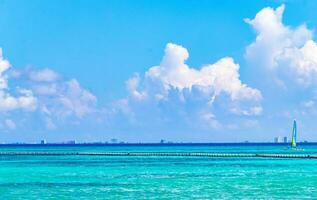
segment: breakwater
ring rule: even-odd
[[[317,159],[317,155],[305,154],[274,154],[262,153],[264,154],[258,153],[219,153],[197,152],[0,152],[0,156],[144,156],[153,156],[166,157],[170,156],[175,157],[205,157],[240,158],[286,158],[290,159],[294,158],[301,159]]]

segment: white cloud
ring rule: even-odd
[[[317,73],[317,45],[314,41],[310,40],[308,40],[303,47],[299,48],[294,47],[285,49],[284,53],[279,57],[277,59],[278,64],[281,68],[282,67],[288,66],[291,71],[293,72],[292,75],[295,75],[296,81],[301,84],[307,86],[311,84],[316,83]]]
[[[261,102],[262,96],[260,91],[247,85],[240,80],[239,70],[240,66],[230,57],[223,58],[212,64],[208,64],[203,66],[199,69],[188,66],[186,62],[189,56],[187,49],[179,45],[168,43],[166,46],[164,55],[160,64],[149,68],[143,75],[135,74],[126,82],[126,86],[129,93],[128,97],[115,102],[113,112],[118,114],[119,121],[124,120],[120,117],[126,116],[125,121],[136,127],[151,128],[158,126],[178,126],[181,128],[187,127],[197,130],[202,130],[213,129],[218,130],[227,127],[227,123],[231,123],[234,117],[238,118],[242,115],[247,118],[260,115],[262,112]]]
[[[140,78],[139,74],[136,74],[128,80],[126,81],[126,85],[127,89],[131,96],[132,96],[137,99],[141,99],[140,100],[146,97],[146,93],[144,92],[139,92],[137,89],[139,85],[140,79]]]
[[[301,103],[304,108],[306,108],[310,109],[314,107],[315,103],[313,100],[307,100],[309,101],[305,101]]]
[[[77,118],[81,118],[87,115],[96,111],[95,107],[96,105],[97,99],[92,93],[85,89],[81,87],[80,83],[75,79],[68,80],[64,80],[58,76],[58,73],[51,69],[47,68],[42,70],[32,70],[27,71],[27,76],[31,83],[31,87],[35,94],[39,100],[40,112],[46,116],[44,120],[47,128],[51,129],[56,126],[52,118],[58,120],[62,119],[66,117],[70,117],[74,116]]]
[[[231,100],[243,100],[248,99],[257,101],[261,99],[261,94],[259,90],[251,88],[241,82],[239,78],[239,65],[235,63],[232,58],[228,57],[223,58],[213,64],[205,65],[199,70],[192,68],[185,64],[185,62],[189,56],[187,49],[181,46],[170,43],[166,46],[164,58],[163,59],[160,65],[150,68],[146,73],[146,78],[147,78],[153,81],[157,81],[161,83],[163,87],[162,95],[166,94],[170,88],[175,88],[180,91],[187,89],[192,90],[193,87],[197,87],[202,91],[212,92],[212,98],[214,98],[222,93],[224,93],[230,96]]]
[[[242,109],[238,107],[235,107],[231,108],[231,112],[236,114],[239,115],[253,116],[257,116],[262,114],[263,108],[260,106],[253,106],[255,107],[251,107],[247,109]]]
[[[96,103],[97,99],[94,95],[87,90],[83,89],[80,85],[78,81],[74,79],[71,80],[66,82],[62,91],[63,92],[58,99],[58,100],[68,111],[73,113],[74,114],[78,117],[82,117],[87,114],[92,112],[93,111],[93,107]]]
[[[2,55],[2,48],[0,48],[0,90],[6,89],[7,87],[7,76],[3,73],[5,72],[10,68],[10,64],[9,61],[5,60]]]
[[[90,92],[82,87],[76,79],[70,79],[72,80],[54,82],[50,84],[43,83],[43,85],[36,83],[33,87],[36,94],[39,100],[39,104],[41,108],[40,112],[46,116],[49,116],[57,119],[58,120],[62,119],[66,117],[71,117],[82,118],[87,115],[92,113],[97,112],[96,106],[97,98]]]
[[[10,94],[0,90],[0,112],[3,111],[9,111],[17,109],[22,109],[28,111],[34,111],[36,108],[37,104],[37,100],[33,95],[32,91],[28,90],[19,90],[20,96],[16,97],[11,96]]]
[[[179,91],[179,98],[184,101],[184,94],[181,92],[187,91],[191,92],[194,88],[200,91],[201,95],[207,97],[210,105],[219,96],[223,94],[228,95],[231,101],[244,101],[259,102],[262,97],[261,93],[259,90],[252,88],[241,82],[239,72],[239,65],[235,63],[232,58],[228,57],[223,58],[213,64],[206,65],[199,69],[189,67],[185,62],[189,56],[188,50],[183,47],[175,44],[169,43],[165,49],[165,54],[160,65],[152,67],[145,73],[145,79],[141,82],[139,75],[133,76],[127,83],[128,89],[132,97],[139,99],[149,98],[153,97],[157,100],[166,99],[171,90],[175,90]]]
[[[275,9],[268,7],[263,9],[257,13],[254,19],[246,19],[245,21],[253,27],[257,34],[256,40],[246,48],[246,57],[247,59],[253,67],[265,67],[281,74],[281,76],[288,76],[289,79],[296,80],[299,84],[309,85],[316,82],[317,74],[317,45],[312,39],[312,32],[304,25],[293,28],[283,24],[282,19],[285,6],[283,5]]]
[[[54,71],[48,68],[47,68],[39,70],[33,71],[32,71],[29,76],[32,81],[45,82],[52,82],[56,81],[59,77],[59,75]]]
[[[57,84],[55,83],[52,83],[48,84],[36,84],[32,86],[32,90],[33,90],[35,94],[42,95],[56,95],[58,91],[57,92],[58,88],[57,90]]]
[[[0,47],[0,112],[7,111],[9,111],[17,109],[22,109],[28,111],[32,111],[36,110],[37,100],[33,95],[32,91],[24,89],[18,89],[19,96],[15,96],[11,95],[8,91],[8,76],[6,76],[5,72],[11,67],[9,61],[5,60],[2,55],[2,50]]]
[[[8,60],[4,59],[2,55],[2,51],[0,48],[0,112],[7,112],[6,115],[10,117],[10,111],[18,110],[23,111],[38,111],[34,116],[41,116],[44,126],[49,129],[54,129],[58,126],[59,122],[67,122],[66,118],[73,119],[72,124],[76,119],[80,119],[89,114],[97,112],[96,106],[97,98],[90,92],[82,87],[76,79],[66,80],[61,79],[58,74],[53,70],[48,68],[36,70],[10,70],[11,65]],[[31,88],[27,89],[17,87],[12,93],[8,85],[9,78],[14,78],[18,79],[18,83]],[[7,121],[8,126],[13,127],[13,122]]]
[[[202,118],[202,122],[203,121],[205,126],[207,126],[207,128],[211,127],[213,129],[221,129],[223,126],[216,118],[214,114],[210,113],[201,113],[200,117]]]

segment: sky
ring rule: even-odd
[[[37,142],[44,138],[49,142],[59,142],[73,139],[82,142],[108,141],[112,138],[129,142],[158,142],[162,139],[177,142],[240,142],[244,141],[265,142],[272,141],[275,136],[290,136],[294,118],[298,123],[298,140],[317,141],[317,42],[316,34],[317,22],[317,1],[247,0],[237,2],[233,0],[198,1],[194,0],[182,1],[111,0],[107,1],[61,0],[52,1],[44,0],[0,0],[0,142]]]

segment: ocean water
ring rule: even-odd
[[[0,156],[0,199],[130,199],[303,199],[308,198],[317,199],[317,160],[309,159],[283,159],[261,158],[225,158],[191,157],[119,157],[97,156]],[[0,146],[0,152],[50,151],[55,152],[90,152],[129,151],[142,152],[146,151],[175,152],[254,153],[294,153],[317,154],[317,145],[304,145],[303,150],[297,151],[288,150],[286,146],[274,145],[204,145],[164,146],[149,146]]]

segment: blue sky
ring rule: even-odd
[[[0,1],[0,47],[2,51],[0,62],[0,140],[4,142],[22,141],[34,142],[44,138],[50,141],[60,141],[72,139],[80,141],[104,141],[113,138],[133,142],[155,142],[161,139],[176,141],[211,142],[230,141],[235,142],[247,140],[254,141],[272,141],[275,136],[288,136],[291,130],[292,120],[297,118],[299,126],[299,140],[317,140],[315,119],[317,115],[316,103],[317,97],[317,56],[316,51],[317,3],[311,1],[242,1],[238,4],[234,1],[57,1],[11,1]]]

